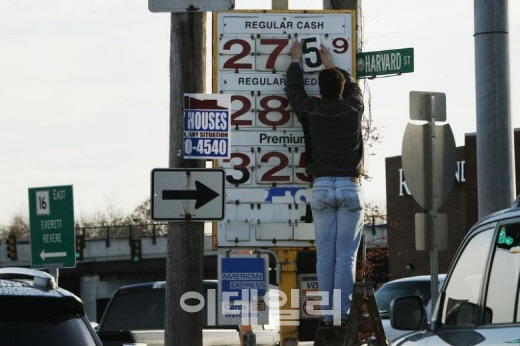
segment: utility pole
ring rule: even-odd
[[[508,13],[507,0],[488,1],[484,0],[474,0],[475,52],[476,107],[477,125],[477,173],[478,195],[478,214],[479,218],[498,210],[509,208],[515,197],[515,171],[513,135],[510,108],[509,56],[508,37]]]
[[[169,222],[166,274],[165,342],[165,346],[202,346],[202,319],[201,312],[195,313],[185,312],[180,303],[181,297],[185,292],[197,292],[202,294],[204,243],[204,222]],[[205,65],[205,34],[206,16],[205,12],[171,13],[170,83],[170,141],[169,168],[204,168],[204,160],[183,160],[183,93],[204,93],[206,72]]]

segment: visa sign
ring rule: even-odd
[[[314,295],[314,294],[310,292],[318,292],[319,286],[318,288],[318,283],[317,274],[303,274],[299,275],[299,286],[301,291],[301,295],[302,297],[308,295]]]

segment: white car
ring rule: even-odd
[[[431,275],[422,275],[420,276],[415,276],[393,280],[384,284],[376,291],[375,295],[386,338],[390,342],[402,335],[409,333],[411,331],[405,330],[398,330],[391,327],[389,312],[391,303],[395,299],[399,297],[415,295],[421,297],[424,305],[425,305],[429,316],[431,311],[430,305],[431,289]],[[441,287],[446,275],[441,273],[438,277],[438,287]]]
[[[514,203],[512,208],[489,215],[478,222],[466,235],[457,252],[440,293],[436,308],[430,324],[428,322],[425,308],[418,296],[401,297],[394,300],[390,307],[390,319],[393,328],[405,330],[416,330],[416,332],[403,336],[394,341],[391,345],[454,345],[458,346],[471,345],[499,345],[520,344],[520,196]]]

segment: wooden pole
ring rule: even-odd
[[[165,342],[165,346],[202,346],[202,321],[201,312],[195,313],[185,312],[180,303],[182,295],[187,292],[197,292],[202,294],[204,242],[204,222],[178,222],[169,224],[167,260],[166,265],[166,275]],[[171,18],[170,79],[170,141],[169,168],[204,168],[204,160],[183,160],[183,93],[205,93],[205,33],[206,15],[203,11],[195,13],[172,13]]]

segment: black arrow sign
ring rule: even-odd
[[[198,181],[195,181],[195,190],[162,190],[162,200],[196,200],[195,209],[200,208],[220,195],[220,194]]]

